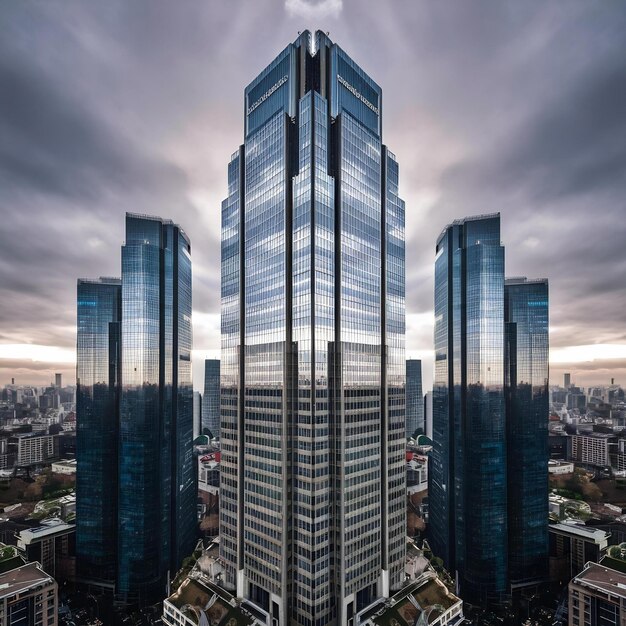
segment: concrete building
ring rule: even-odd
[[[14,452],[17,466],[23,467],[50,462],[58,457],[58,450],[55,444],[57,435],[41,435],[33,433],[24,433],[15,435],[9,438],[9,450]]]
[[[574,469],[574,465],[572,462],[557,460],[549,460],[548,465],[548,473],[556,475],[573,473]]]
[[[569,582],[569,617],[568,626],[623,626],[626,622],[626,574],[617,571],[596,563],[590,562]]]
[[[38,563],[27,563],[0,574],[0,624],[8,626],[57,626],[58,587],[54,579],[40,568]]]
[[[572,460],[575,462],[598,467],[605,467],[610,465],[610,455],[616,441],[616,437],[607,433],[593,433],[572,436]]]
[[[63,459],[56,462],[51,463],[51,469],[53,473],[68,475],[72,475],[76,474],[77,462],[75,459]]]
[[[559,523],[549,525],[549,543],[550,579],[554,581],[564,581],[570,579],[583,569],[586,563],[590,561],[598,563],[605,554],[609,544],[610,534],[603,530],[587,527],[583,525]]]

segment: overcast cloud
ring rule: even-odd
[[[219,355],[219,205],[226,191],[226,165],[243,138],[243,87],[304,28],[325,30],[384,88],[383,139],[400,160],[400,189],[407,205],[407,355],[429,357],[432,346],[433,261],[435,236],[451,219],[500,210],[508,274],[550,278],[554,382],[567,370],[578,383],[607,382],[612,375],[626,385],[626,3],[577,1],[472,1],[280,0],[184,2],[127,0],[8,2],[0,3],[0,386],[15,376],[19,382],[45,383],[59,370],[73,383],[72,351],[75,343],[75,284],[78,276],[119,275],[125,210],[171,217],[190,233],[194,260],[194,326],[197,358]],[[50,346],[35,363],[22,344]],[[431,365],[425,364],[425,383],[429,385]],[[608,348],[578,349],[592,344],[606,344]],[[203,368],[196,368],[197,385]]]

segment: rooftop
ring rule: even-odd
[[[622,598],[626,599],[626,575],[617,571],[596,563],[588,562],[582,572],[573,579],[571,584],[578,585],[589,586],[618,596]]]
[[[603,530],[576,524],[568,524],[558,523],[556,524],[549,524],[549,531],[571,535],[575,535],[598,543],[607,539],[611,535]]]
[[[0,598],[11,596],[23,592],[41,585],[54,584],[53,578],[41,570],[38,563],[29,563],[11,570],[0,575]]]
[[[26,545],[42,540],[43,538],[56,535],[69,533],[75,530],[75,525],[66,523],[61,520],[55,519],[51,520],[47,520],[39,526],[29,529],[22,530],[19,534],[19,539]]]
[[[253,623],[251,619],[243,614],[241,610],[231,605],[227,593],[221,588],[206,581],[188,577],[180,586],[176,592],[166,600],[181,611],[192,621],[197,624],[213,624],[233,626],[247,626]]]

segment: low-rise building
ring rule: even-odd
[[[587,562],[598,562],[606,553],[609,543],[610,534],[606,531],[577,524],[558,523],[549,525],[549,550],[550,578],[554,581],[567,581],[581,571]]]
[[[57,626],[58,589],[57,584],[53,577],[42,570],[38,563],[25,563],[20,559],[18,565],[0,574],[0,624],[10,626]],[[1,550],[2,554],[7,550],[15,550],[11,547],[6,547]],[[0,553],[0,561],[5,562]],[[10,567],[12,563],[5,563]]]
[[[52,472],[60,474],[71,475],[76,474],[76,459],[65,459],[52,463],[51,468]]]
[[[574,465],[573,462],[563,461],[554,459],[556,460],[548,460],[548,471],[550,474],[559,475],[564,474],[573,473],[574,469]]]
[[[595,626],[622,625],[626,623],[626,574],[617,571],[600,564],[589,562],[584,567],[569,583],[569,626]]]
[[[606,467],[610,465],[610,455],[616,441],[615,436],[607,433],[601,433],[591,432],[587,434],[579,434],[572,436],[572,461],[582,464],[599,467]]]

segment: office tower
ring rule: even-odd
[[[429,519],[431,542],[434,551],[457,578],[463,600],[500,602],[507,588],[507,549],[506,438],[504,392],[504,249],[500,242],[500,217],[496,214],[457,220],[447,226],[437,240],[435,270],[435,365],[433,395],[433,448],[429,473]]]
[[[102,277],[98,280],[79,279],[77,287],[77,407],[76,458],[77,462],[76,481],[76,537],[77,575],[83,580],[112,589],[116,580],[117,534],[117,477],[119,406],[120,358],[121,280]]]
[[[55,387],[58,389],[62,388],[62,374],[60,373],[56,373],[55,376]]]
[[[245,89],[245,138],[228,165],[228,196],[222,206],[222,304],[220,549],[226,568],[226,584],[272,618],[272,624],[354,624],[361,609],[401,586],[404,579],[405,527],[405,335],[404,204],[398,196],[398,164],[381,140],[381,89],[346,53],[318,30],[313,40],[307,31],[278,55]]]
[[[544,279],[529,280],[525,278],[505,279],[504,296],[505,336],[505,386],[507,431],[509,562],[509,578],[512,588],[546,580],[548,567],[548,529],[546,521],[548,517],[548,425],[549,407],[548,384],[548,282]]]
[[[193,551],[196,536],[195,507],[196,498],[192,452],[193,421],[191,365],[192,332],[191,261],[189,239],[179,226],[159,218],[126,214],[126,240],[122,248],[122,322],[121,326],[122,382],[120,408],[118,558],[118,595],[129,601],[147,602],[165,595],[168,574],[173,575],[183,559]]]
[[[201,433],[202,400],[202,396],[199,392],[195,391],[193,393],[193,439],[195,440]]]
[[[426,436],[432,440],[433,436],[433,395],[432,391],[428,391],[424,397],[425,428],[425,432]]]
[[[206,434],[210,432],[212,437],[220,438],[220,359],[205,359],[204,391],[202,407],[202,433]]]
[[[406,437],[409,438],[417,433],[424,434],[424,398],[422,392],[422,373],[421,360],[409,359],[406,362]]]
[[[571,385],[571,374],[569,373],[564,373],[564,385],[565,389],[569,389],[569,388]]]

